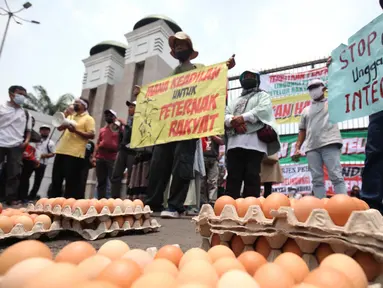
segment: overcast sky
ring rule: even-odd
[[[71,93],[77,96],[81,94],[84,69],[82,60],[88,57],[90,48],[99,42],[106,40],[126,41],[124,34],[130,31],[138,20],[150,14],[163,14],[175,20],[183,30],[192,37],[196,49],[201,55],[196,59],[198,63],[213,64],[225,60],[235,53],[238,66],[230,72],[235,75],[247,68],[263,69],[321,58],[330,54],[341,42],[346,43],[350,36],[380,14],[381,10],[377,0],[235,0],[60,0],[29,0],[34,6],[18,15],[25,18],[40,21],[42,25],[25,24],[21,26],[12,21],[0,61],[0,101],[4,102],[8,97],[8,86],[17,84],[22,85],[31,90],[34,85],[42,85],[47,89],[51,98],[56,99],[64,93]],[[22,0],[7,0],[12,10],[17,10],[26,1]],[[0,16],[0,37],[5,29],[6,17]],[[0,0],[0,7],[5,8],[4,0]]]

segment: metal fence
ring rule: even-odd
[[[261,74],[271,74],[269,75],[284,73],[298,73],[303,72],[317,68],[325,67],[327,59],[326,58],[316,60],[297,64],[287,66],[264,70],[260,71]],[[363,117],[357,119],[349,120],[342,122],[338,124],[341,130],[364,129],[368,126],[369,122],[368,117]],[[230,100],[239,96],[241,92],[241,87],[239,81],[239,75],[235,76],[229,77],[228,90]],[[279,131],[280,135],[296,134],[299,132],[298,125],[300,123],[291,123],[287,124],[279,124]],[[277,96],[272,98],[277,98]]]

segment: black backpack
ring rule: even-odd
[[[39,133],[38,133],[32,128],[31,132],[30,143],[37,143],[41,141],[41,137]],[[27,129],[28,123],[30,116],[28,111],[24,109],[24,110],[26,117],[26,122],[24,134],[24,140],[26,139]]]

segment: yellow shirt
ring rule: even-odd
[[[56,150],[56,154],[60,154],[67,155],[80,158],[84,158],[85,155],[86,145],[88,142],[88,140],[76,134],[69,131],[70,130],[65,130],[64,133],[59,142]],[[67,117],[68,119],[73,120],[77,123],[76,128],[77,131],[89,133],[90,132],[95,132],[95,122],[93,118],[87,113],[89,112],[85,112],[79,115],[72,115]]]

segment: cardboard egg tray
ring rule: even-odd
[[[45,230],[43,227],[43,223],[38,222],[34,225],[30,231],[26,231],[23,225],[24,224],[18,224],[14,226],[10,232],[6,234],[0,229],[0,240],[4,240],[14,238],[22,239],[26,238],[31,239],[37,239],[44,235],[48,236],[49,238],[53,238],[57,236],[59,232],[63,230],[59,217],[55,217],[55,218],[52,222],[51,226],[49,230]]]
[[[259,206],[251,206],[244,217],[240,218],[237,214],[234,206],[230,205],[225,206],[220,216],[216,216],[213,209],[210,205],[204,204],[198,216],[193,219],[197,226],[198,230],[221,229],[228,229],[233,231],[242,232],[255,233],[264,231],[269,233],[276,232],[284,232],[285,234],[298,235],[303,233],[304,235],[323,238],[340,239],[355,244],[362,243],[365,245],[382,249],[383,245],[383,218],[379,211],[372,209],[365,211],[354,211],[350,216],[346,225],[342,227],[334,224],[326,210],[322,209],[314,209],[308,218],[304,223],[298,221],[291,207],[282,207],[277,211],[271,211],[272,219],[266,218]]]
[[[103,207],[100,213],[96,211],[95,207],[91,206],[85,214],[77,207],[73,212],[70,206],[61,207],[59,204],[54,207],[50,205],[46,205],[44,206],[40,204],[39,205],[29,204],[26,210],[30,213],[42,213],[65,217],[73,219],[79,221],[86,221],[90,223],[96,218],[98,218],[102,221],[112,216],[124,216],[131,215],[138,219],[142,217],[148,218],[152,212],[149,206],[145,206],[143,209],[139,206],[136,206],[134,209],[130,206],[125,209],[119,206],[118,206],[111,212],[107,206]]]
[[[62,223],[63,229],[75,232],[77,233],[85,239],[93,241],[94,240],[101,239],[107,236],[114,237],[120,234],[135,232],[139,231],[145,233],[153,232],[157,232],[161,226],[156,219],[149,218],[135,219],[135,220],[132,226],[129,221],[125,221],[121,228],[116,221],[113,221],[109,228],[105,221],[100,222],[95,228],[90,225],[85,225],[80,221],[72,219],[67,218],[63,218]]]

